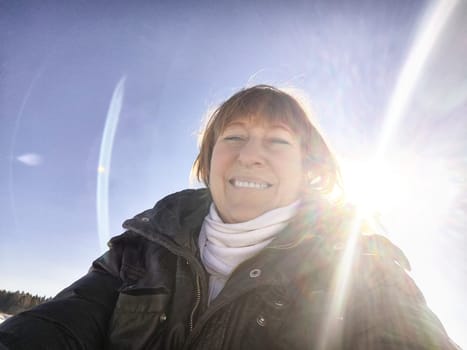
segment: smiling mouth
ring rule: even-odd
[[[262,189],[266,189],[272,186],[273,185],[263,182],[248,181],[242,180],[233,179],[229,180],[230,185],[231,183],[234,187],[239,188],[243,188]]]

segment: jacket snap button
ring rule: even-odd
[[[141,220],[143,222],[148,222],[151,220],[147,217],[142,217]]]
[[[278,300],[274,301],[274,303],[275,307],[279,309],[283,307],[284,306],[284,302],[281,300]]]
[[[260,314],[257,318],[257,320],[256,320],[258,325],[262,327],[264,327],[266,325],[266,321],[264,317],[261,315]]]
[[[166,321],[167,317],[165,313],[162,313],[160,316],[159,320],[161,321],[159,322],[163,322]]]
[[[252,278],[256,278],[260,276],[261,274],[261,270],[256,268],[257,269],[252,269],[249,274],[250,277]]]

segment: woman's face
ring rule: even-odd
[[[300,142],[298,137],[287,125],[280,123],[255,122],[245,119],[236,120],[227,126],[215,143],[211,159],[209,185],[213,200],[220,216],[227,223],[236,223],[250,220],[272,209],[289,205],[299,198],[304,187],[305,180]]]

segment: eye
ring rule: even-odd
[[[287,140],[283,138],[274,137],[269,140],[272,144],[277,144],[290,145],[291,143]]]
[[[231,141],[236,142],[243,141],[247,138],[246,137],[238,135],[228,135],[230,136],[225,136],[223,139],[226,141]]]

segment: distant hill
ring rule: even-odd
[[[4,290],[0,290],[0,313],[4,313],[10,315],[14,315],[20,312],[27,310],[44,302],[50,299],[50,298],[43,297],[35,295],[31,295],[30,293],[19,291],[12,292]]]

